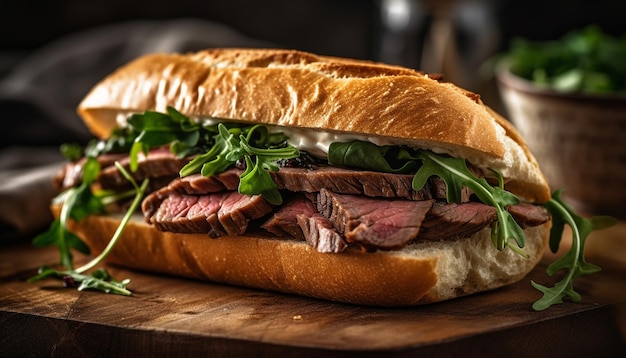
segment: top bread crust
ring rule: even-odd
[[[292,50],[262,49],[212,49],[189,54],[151,54],[141,57],[118,69],[95,86],[80,103],[77,111],[93,134],[106,139],[115,127],[124,126],[128,114],[152,110],[164,112],[169,105],[191,118],[211,118],[357,134],[375,138],[380,142],[436,151],[467,159],[474,165],[499,169],[507,180],[507,189],[528,200],[545,203],[550,197],[550,189],[534,158],[513,126],[483,103],[479,95],[411,69],[366,61],[323,56]]]

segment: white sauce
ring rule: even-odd
[[[305,128],[289,127],[264,124],[270,132],[282,132],[288,137],[287,142],[299,150],[306,151],[313,155],[324,158],[327,157],[328,149],[331,143],[336,142],[346,142],[354,140],[366,141],[380,146],[387,145],[393,145],[393,142],[384,138],[322,130]],[[213,125],[222,121],[215,119],[195,119],[202,122],[206,125]]]
[[[370,142],[379,146],[390,145],[397,145],[397,143],[387,138],[370,136],[316,129],[302,128],[271,125],[263,124],[268,128],[270,132],[283,132],[288,138],[287,142],[298,149],[322,158],[326,158],[330,144],[334,142],[346,142],[356,140]],[[118,113],[116,120],[119,127],[127,127],[127,119],[132,113]],[[214,125],[221,122],[225,122],[224,120],[212,118],[192,118],[196,122],[201,122],[206,125]],[[437,147],[426,148],[436,153],[446,153],[451,154],[447,150]]]

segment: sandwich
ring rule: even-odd
[[[89,251],[108,263],[133,269],[348,303],[379,306],[406,306],[437,302],[505,286],[523,279],[541,260],[552,227],[563,228],[562,220],[554,224],[550,203],[562,203],[555,199],[536,161],[513,126],[481,101],[480,96],[444,81],[441,76],[374,62],[323,56],[292,50],[262,49],[212,49],[186,54],[148,54],[124,65],[95,85],[76,110],[96,139],[76,152],[54,181],[62,193],[51,206],[57,218],[50,231],[34,240],[40,245],[55,243],[61,248],[62,271],[45,268],[37,279],[53,275],[82,282],[81,287],[126,292],[127,281],[118,282],[104,274],[84,276],[96,263],[74,269],[70,248]]]

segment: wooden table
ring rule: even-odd
[[[62,288],[59,281],[47,281],[31,284],[25,282],[41,264],[54,264],[57,260],[56,249],[33,249],[27,242],[0,247],[0,357],[27,356],[89,357],[108,356],[122,357],[187,356],[338,356],[353,352],[363,356],[405,356],[423,354],[428,357],[446,356],[551,357],[597,357],[626,356],[617,316],[624,306],[598,295],[609,282],[624,282],[621,274],[609,270],[577,282],[577,287],[583,295],[582,303],[566,303],[542,312],[532,312],[531,303],[541,295],[529,283],[530,278],[546,284],[545,265],[539,267],[520,283],[498,290],[428,306],[395,309],[354,306],[286,295],[153,275],[110,268],[115,278],[130,278],[134,296],[126,297]]]

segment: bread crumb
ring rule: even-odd
[[[293,320],[302,320],[302,316],[300,315],[294,315],[293,318]]]

